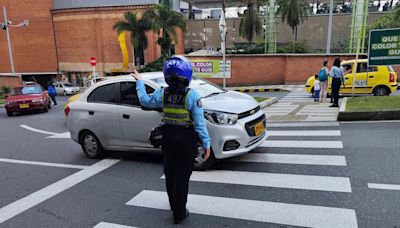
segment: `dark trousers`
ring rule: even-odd
[[[189,186],[188,186],[194,163],[194,161],[197,151],[196,133],[193,127],[188,128],[176,127],[165,125],[163,131],[163,140],[162,149],[164,156],[164,170],[166,181],[166,185],[170,206],[174,214],[174,217],[179,217],[184,215],[186,210],[186,205]]]
[[[334,105],[338,105],[339,97],[339,92],[341,84],[341,79],[339,78],[333,78],[332,81],[332,93],[331,95],[333,99],[333,103]]]
[[[56,96],[50,96],[50,97],[52,100],[55,106],[56,104],[57,106]]]
[[[314,90],[314,101],[318,101],[319,100],[320,90]]]

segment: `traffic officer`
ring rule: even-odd
[[[204,159],[207,160],[210,155],[210,139],[205,122],[200,95],[195,90],[187,88],[192,78],[192,66],[190,61],[186,58],[182,56],[174,56],[167,60],[164,64],[163,68],[164,78],[169,87],[157,89],[153,94],[149,96],[146,91],[144,84],[139,73],[135,70],[132,75],[137,81],[137,91],[139,100],[142,106],[153,108],[161,107],[163,111],[163,121],[162,134],[163,136],[162,149],[164,156],[164,171],[166,179],[166,186],[171,210],[173,211],[174,223],[178,224],[188,216],[189,212],[186,208],[189,181],[192,171],[197,153],[197,135],[198,135],[205,150]]]

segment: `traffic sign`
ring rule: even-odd
[[[97,63],[97,61],[96,57],[92,57],[94,56],[90,57],[90,61],[89,62],[91,66],[95,67]]]
[[[368,66],[389,65],[400,65],[400,27],[395,29],[391,29],[371,30],[369,35],[368,58]]]

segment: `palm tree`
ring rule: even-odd
[[[134,55],[136,56],[136,60],[134,62],[135,65],[144,65],[144,51],[148,46],[148,39],[145,33],[151,29],[149,21],[144,18],[138,19],[137,13],[128,12],[124,14],[125,21],[119,21],[114,24],[113,29],[117,31],[118,34],[125,31],[130,33],[130,38],[132,45],[134,49]]]
[[[180,28],[184,33],[186,30],[186,23],[183,17],[183,15],[171,9],[170,5],[168,0],[165,0],[162,5],[156,5],[152,8],[149,9],[145,12],[143,17],[147,19],[151,23],[151,27],[153,31],[157,33],[159,37],[157,42],[161,47],[161,53],[162,57],[166,57],[170,56],[172,41],[177,42],[176,28]]]
[[[261,1],[259,0],[240,0],[247,5],[247,9],[244,17],[241,18],[239,28],[239,35],[248,40],[249,43],[253,43],[252,42],[255,36],[255,34],[260,34],[261,30],[261,23],[258,17],[258,10],[261,3]]]
[[[297,28],[299,24],[303,23],[306,18],[307,18],[308,12],[310,10],[310,6],[308,0],[277,0],[278,5],[277,14],[277,15],[280,13],[282,17],[282,21],[284,24],[286,20],[286,22],[291,28],[294,35],[294,45],[297,40]]]

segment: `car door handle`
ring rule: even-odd
[[[94,115],[94,111],[88,111],[89,115]]]
[[[348,80],[350,78],[345,78],[345,80]]]
[[[369,78],[374,78],[374,76],[369,76]]]
[[[125,119],[129,119],[130,117],[130,115],[124,114],[123,115],[124,120]]]

